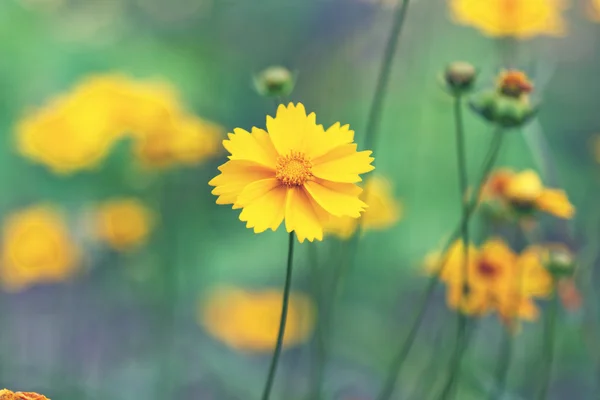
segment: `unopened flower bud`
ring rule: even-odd
[[[543,260],[545,268],[557,279],[561,278],[570,277],[574,274],[576,265],[574,257],[570,250],[563,245],[551,245],[547,247],[547,252]]]
[[[455,94],[460,94],[469,91],[473,86],[477,73],[476,68],[471,64],[466,62],[458,61],[450,64],[446,67],[445,74],[445,81],[450,91]]]
[[[501,73],[498,78],[498,91],[502,94],[506,96],[519,99],[524,95],[526,95],[533,90],[533,85],[525,73],[518,70],[508,70]]]
[[[271,66],[264,70],[254,77],[254,82],[256,89],[261,95],[270,97],[287,96],[292,92],[295,84],[295,77],[287,68],[280,66]]]
[[[475,96],[470,103],[471,109],[488,121],[504,128],[514,128],[522,126],[531,120],[537,112],[537,108],[533,107],[528,101],[507,96],[495,91],[486,91]]]

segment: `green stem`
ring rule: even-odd
[[[369,111],[365,133],[365,137],[364,148],[368,150],[374,150],[378,131],[378,125],[381,119],[382,107],[384,102],[389,80],[391,73],[393,61],[406,15],[408,10],[409,0],[404,0],[396,9],[394,20],[387,42],[375,89],[373,100]]]
[[[501,399],[506,385],[510,363],[512,356],[513,340],[512,333],[505,329],[503,333],[502,342],[500,347],[499,360],[496,372],[496,378],[497,386],[496,390],[493,390],[490,396],[490,400]]]
[[[537,399],[540,400],[544,400],[547,398],[547,394],[549,387],[554,358],[554,348],[556,325],[558,310],[558,295],[556,292],[556,282],[554,282],[554,297],[551,302],[546,321],[544,336],[543,356],[545,362],[543,363],[542,384]]]
[[[406,339],[400,347],[388,370],[387,378],[382,389],[376,399],[379,400],[388,400],[393,393],[397,378],[413,344],[418,329],[422,321],[430,299],[434,292],[438,284],[438,278],[447,257],[447,251],[453,242],[460,237],[464,216],[458,226],[451,235],[449,239],[442,248],[442,253],[446,254],[437,270],[438,272],[430,277],[425,291],[420,302],[418,304],[414,319]],[[503,138],[503,132],[499,129],[494,135],[489,151],[485,158],[482,169],[483,171],[466,213],[468,219],[475,211],[479,203],[479,194],[496,162]]]
[[[324,291],[320,282],[318,263],[318,259],[316,251],[316,247],[314,244],[309,247],[309,261],[311,268],[312,283],[314,295],[317,300],[317,305],[318,309],[316,330],[315,335],[314,349],[311,372],[311,383],[310,400],[317,400],[321,399],[323,382],[324,368],[326,354],[325,333],[325,325],[328,321],[325,315]]]
[[[280,355],[282,348],[285,331],[292,277],[293,253],[295,239],[293,231],[289,235],[289,239],[287,263],[286,274],[283,296],[282,308],[278,335],[276,344],[272,358],[267,380],[265,386],[262,397],[262,400],[267,400],[269,399]]]
[[[463,246],[462,275],[462,292],[459,303],[456,344],[455,350],[451,359],[450,370],[450,375],[442,392],[441,399],[445,399],[451,395],[455,386],[456,379],[459,374],[461,361],[466,347],[466,340],[465,336],[467,324],[467,319],[460,309],[465,296],[468,292],[469,287],[468,268],[469,233],[470,207],[469,202],[466,198],[468,183],[465,149],[464,132],[462,118],[462,107],[461,96],[457,95],[454,99],[454,113],[456,128],[456,143],[460,194],[462,214],[461,235]],[[480,192],[474,194],[476,202]]]

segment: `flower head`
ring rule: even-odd
[[[2,241],[2,253],[0,269],[0,278],[5,288],[12,290],[19,290],[30,285],[41,282],[59,282],[70,276],[77,269],[79,258],[79,251],[70,236],[60,213],[47,206],[36,206],[18,212],[8,217],[4,223]]]
[[[234,349],[251,352],[265,352],[271,350],[277,336],[282,303],[281,290],[269,290],[252,291],[234,287],[219,287],[212,291],[201,304],[198,315],[199,321],[209,334]],[[291,292],[286,329],[283,344],[287,347],[298,345],[307,340],[313,332],[315,321],[315,306],[311,299],[304,294]]]
[[[532,170],[526,170],[520,173],[516,173],[508,169],[502,169],[497,172],[493,173],[486,184],[482,194],[484,201],[500,201],[511,210],[518,215],[530,215],[536,211],[540,211],[548,213],[560,218],[567,219],[572,218],[575,212],[574,206],[570,203],[566,194],[563,190],[544,187],[537,173]]]
[[[7,389],[2,389],[0,392],[0,400],[51,400],[46,397],[40,394],[32,392],[13,392]]]
[[[399,221],[402,215],[402,205],[393,195],[391,184],[388,180],[380,176],[375,175],[367,179],[360,197],[368,207],[359,219],[348,217],[343,217],[331,218],[325,229],[327,233],[331,233],[345,240],[351,237],[360,225],[364,231],[371,230],[381,230],[389,228]]]
[[[143,203],[136,199],[132,198],[126,198],[109,201],[101,205],[95,213],[95,229],[96,235],[114,249],[120,251],[126,251],[134,248],[145,242],[151,230],[153,219],[153,214]]]
[[[293,90],[295,83],[295,78],[291,71],[284,67],[280,66],[271,66],[262,71],[256,76],[254,78],[254,83],[257,91],[262,95],[275,97],[288,96]]]
[[[446,85],[450,92],[456,95],[468,92],[473,86],[477,75],[477,71],[473,65],[467,62],[458,61],[449,64],[446,68],[444,78]]]
[[[357,152],[357,145],[353,143],[354,132],[338,123],[325,130],[322,125],[317,125],[315,113],[307,115],[303,105],[290,103],[287,107],[280,104],[275,118],[267,117],[267,131],[254,127],[251,133],[238,128],[222,143],[230,154],[229,161],[219,167],[221,174],[211,180],[209,184],[215,187],[212,193],[218,196],[217,204],[232,204],[234,209],[242,209],[239,219],[258,234],[268,229],[276,230],[284,220],[287,232],[295,232],[300,242],[318,240],[322,240],[324,227],[331,217],[345,217],[358,218],[367,205],[358,197],[363,190],[355,184],[361,181],[360,175],[374,169],[370,151]]]
[[[489,36],[498,37],[508,36],[523,39],[530,38],[538,35],[561,36],[565,33],[564,19],[561,15],[565,2],[561,0],[449,0],[453,18],[460,24],[473,26]]]
[[[447,284],[447,302],[450,307],[470,315],[481,315],[491,311],[496,311],[502,320],[509,322],[514,318],[534,320],[539,312],[532,298],[548,296],[552,289],[552,279],[542,264],[537,247],[528,248],[522,254],[515,254],[510,247],[500,239],[491,239],[478,249],[471,245],[468,250],[468,268],[466,278],[464,274],[464,253],[462,241],[455,242],[443,257],[438,255],[435,260],[428,260],[429,271],[438,273],[439,279]],[[464,290],[464,279],[467,279],[467,291]]]
[[[505,70],[499,74],[497,86],[499,92],[507,96],[516,98],[518,99],[529,93],[533,90],[533,85],[526,74],[522,71],[518,70]]]

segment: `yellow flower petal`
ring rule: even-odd
[[[312,160],[319,157],[338,147],[352,143],[354,136],[354,131],[350,130],[349,125],[340,126],[339,121],[326,130],[324,134],[310,146],[310,152],[307,154]]]
[[[278,186],[258,197],[244,206],[239,218],[241,221],[246,222],[246,228],[254,228],[254,233],[260,233],[270,229],[274,231],[279,227],[285,216],[286,198],[288,190],[284,187]]]
[[[543,186],[538,174],[532,170],[527,170],[514,175],[506,185],[504,192],[505,196],[510,200],[522,202],[533,202],[542,194]]]
[[[545,189],[537,199],[536,201],[536,205],[539,210],[546,212],[560,218],[567,219],[573,218],[575,211],[574,206],[570,203],[566,194],[563,190],[553,189]]]
[[[359,199],[357,195],[353,193],[356,189],[361,190],[355,185],[351,184],[329,183],[326,181],[307,181],[304,186],[306,190],[315,201],[324,209],[331,214],[337,217],[348,216],[355,218],[359,217],[361,212],[366,208],[366,204]]]
[[[364,229],[385,229],[395,224],[401,218],[402,210],[402,204],[393,197],[391,183],[384,178],[379,176],[373,176],[366,181],[363,199],[368,207],[360,218],[360,222]]]
[[[291,102],[287,107],[282,104],[278,107],[277,113],[275,118],[267,116],[267,130],[274,146],[280,155],[286,155],[293,151],[308,154],[311,145],[317,140],[323,136],[324,130],[322,126],[316,124],[316,116],[313,112],[307,116],[303,104],[299,103],[295,105]]]
[[[255,181],[247,185],[242,191],[238,197],[236,203],[237,206],[243,207],[253,202],[258,198],[264,195],[270,191],[281,186],[282,186],[278,179],[274,178],[269,178]]]
[[[208,184],[215,187],[211,193],[220,197],[217,200],[217,204],[234,204],[240,194],[247,185],[255,181],[274,177],[274,172],[255,163],[246,161],[232,160],[218,167],[221,174],[212,179]]]
[[[520,255],[518,259],[517,270],[517,279],[521,279],[520,285],[523,296],[528,297],[532,296],[539,297],[548,297],[552,292],[553,288],[552,277],[542,264],[541,257],[541,248],[537,246],[528,246]]]
[[[278,155],[269,138],[267,133],[257,128],[253,128],[252,134],[240,128],[236,128],[233,133],[228,135],[229,139],[223,141],[224,147],[231,153],[230,160],[238,160],[251,161],[273,170],[276,164]]]
[[[302,188],[296,187],[288,188],[288,193],[286,201],[285,217],[286,231],[290,232],[294,231],[298,239],[301,243],[306,239],[312,242],[314,239],[322,240],[323,236],[323,223],[318,216],[308,195]]]
[[[336,148],[322,156],[313,160],[313,165],[312,172],[316,177],[336,182],[354,183],[362,181],[360,175],[369,172],[375,168],[370,164],[374,159],[371,155],[371,151],[356,152],[357,144],[348,144]]]

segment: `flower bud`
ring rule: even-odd
[[[287,68],[280,66],[272,66],[267,68],[254,77],[254,84],[256,89],[260,95],[269,97],[288,96],[292,91],[295,84],[295,77]]]
[[[470,63],[459,61],[457,61],[450,64],[446,67],[444,78],[445,78],[445,82],[449,90],[454,94],[461,94],[472,89],[477,73],[475,67]]]
[[[560,244],[548,246],[547,251],[543,259],[545,268],[557,279],[571,277],[575,271],[576,263],[572,253],[566,246]]]
[[[488,121],[504,128],[514,128],[522,126],[531,120],[537,112],[537,108],[531,106],[529,102],[522,99],[518,99],[504,95],[495,91],[487,91],[474,96],[470,103],[471,109]]]
[[[519,99],[531,92],[533,89],[533,85],[525,73],[518,70],[508,70],[501,73],[498,78],[498,92],[506,96]]]

